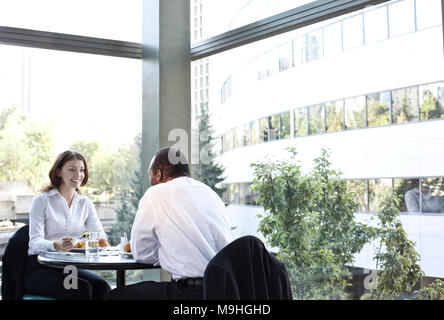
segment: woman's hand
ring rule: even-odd
[[[59,251],[67,251],[71,250],[74,246],[73,243],[74,239],[70,237],[66,237],[54,242],[54,248]]]

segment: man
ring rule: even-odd
[[[172,148],[164,148],[157,152],[150,164],[149,173],[151,186],[146,192],[140,201],[138,210],[132,228],[130,244],[133,257],[137,262],[159,265],[172,275],[172,282],[161,282],[147,281],[111,290],[108,299],[128,299],[132,300],[141,299],[202,299],[202,279],[206,266],[216,253],[232,241],[232,235],[225,205],[214,191],[206,185],[191,178],[187,162],[183,154]]]

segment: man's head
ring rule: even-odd
[[[171,147],[167,147],[160,150],[156,153],[151,162],[149,170],[150,182],[151,186],[169,181],[175,178],[186,176],[189,177],[190,173],[188,163],[184,154],[177,150]]]

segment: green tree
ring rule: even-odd
[[[139,135],[134,138],[134,145],[130,149],[134,151],[134,157],[129,161],[128,166],[134,168],[133,174],[130,178],[130,183],[129,187],[124,188],[119,191],[120,206],[115,209],[117,216],[117,221],[112,226],[109,237],[112,245],[117,245],[120,241],[120,237],[123,232],[127,233],[128,237],[130,236],[131,230],[135,215],[137,211],[139,202],[143,195],[143,190],[141,178],[141,163],[142,159],[141,150],[141,135]]]
[[[444,108],[441,104],[439,100],[433,95],[433,93],[428,90],[426,91],[425,92],[425,96],[426,95],[420,107],[421,116],[421,120],[435,119],[444,118]]]
[[[46,176],[53,157],[52,152],[54,140],[54,136],[52,132],[52,124],[47,122],[38,122],[31,119],[20,111],[16,106],[5,110],[0,116],[1,120],[0,141],[0,179],[7,181],[24,181],[32,188],[36,190],[42,187],[42,183],[46,180]]]
[[[89,165],[90,161],[91,162],[94,157],[95,153],[99,148],[100,144],[98,141],[95,141],[83,139],[75,142],[68,149],[73,150],[78,152],[82,154]]]
[[[444,300],[444,281],[440,280],[441,279],[437,279],[427,287],[416,291],[413,294],[412,300]]]
[[[380,202],[378,217],[377,240],[380,242],[375,257],[377,274],[375,283],[371,283],[370,292],[362,297],[364,299],[391,300],[403,294],[411,292],[413,287],[420,279],[424,275],[419,265],[419,255],[415,250],[414,243],[409,240],[400,220],[398,219],[399,213],[399,198],[393,193],[388,193],[383,196]]]
[[[347,191],[346,181],[339,179],[339,173],[331,169],[327,151],[323,150],[321,157],[315,159],[313,168],[308,174],[303,174],[295,159],[297,153],[295,148],[288,148],[291,155],[290,160],[269,161],[253,163],[254,175],[252,190],[259,194],[259,200],[265,212],[260,218],[259,230],[267,239],[270,245],[279,249],[277,256],[286,264],[292,286],[294,299],[346,299],[344,289],[348,286],[351,275],[347,267],[353,264],[354,255],[362,250],[363,246],[374,237],[375,232],[373,228],[354,221],[354,216],[358,206],[353,193]]]
[[[208,110],[201,103],[201,112],[198,127],[199,146],[198,150],[199,154],[199,164],[194,164],[191,166],[192,176],[196,179],[206,184],[216,192],[221,198],[226,188],[222,188],[217,185],[225,179],[223,178],[224,169],[220,164],[216,163],[214,151],[215,138],[213,137],[214,133],[210,121]]]

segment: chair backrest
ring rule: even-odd
[[[205,271],[203,281],[203,298],[209,300],[222,300],[226,299],[233,300],[288,300],[292,299],[291,290],[287,272],[284,264],[269,253],[261,240],[253,236],[244,236],[233,241],[220,251],[209,263]]]
[[[25,225],[15,232],[9,240],[4,252],[2,259],[2,300],[21,300],[24,293],[24,271],[28,255],[29,233],[29,225]]]

